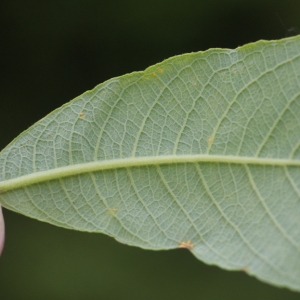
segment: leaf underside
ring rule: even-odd
[[[216,264],[226,269],[243,270],[269,283],[300,291],[300,37],[295,37],[278,41],[261,41],[243,46],[235,50],[216,49],[173,57],[145,70],[112,79],[83,94],[51,113],[20,135],[0,153],[0,202],[2,206],[30,217],[66,228],[92,232],[103,232],[124,243],[150,249],[188,248],[198,258],[209,264]]]

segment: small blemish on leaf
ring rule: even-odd
[[[212,137],[208,137],[208,139],[207,139],[209,144],[212,144],[213,142],[213,138]]]
[[[119,208],[115,207],[114,208],[109,210],[108,213],[110,216],[114,216],[117,211],[117,209]]]
[[[237,67],[232,69],[232,73],[235,74],[241,72],[243,69],[243,67],[241,66]]]
[[[197,86],[197,85],[196,81],[193,85],[193,86]]]
[[[157,76],[155,72],[151,74],[153,75],[152,76],[156,77]]]
[[[178,248],[185,248],[189,250],[191,250],[195,247],[194,246],[189,239],[187,242],[180,242],[178,246]]]
[[[85,117],[83,113],[84,112],[80,112],[79,114],[80,118],[84,119]]]
[[[158,68],[157,70],[160,74],[161,72],[162,74],[163,70],[162,68]]]

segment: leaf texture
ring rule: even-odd
[[[243,46],[235,50],[215,49],[173,57],[145,70],[112,79],[83,94],[45,117],[23,133],[0,153],[0,202],[2,206],[30,217],[66,228],[92,232],[103,232],[124,243],[150,249],[187,248],[198,258],[209,264],[215,264],[229,270],[243,270],[267,282],[300,291],[300,37],[296,37],[277,41],[261,41]]]

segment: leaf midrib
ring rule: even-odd
[[[0,182],[0,192],[3,192],[39,183],[66,177],[87,173],[106,170],[111,170],[123,168],[138,167],[144,166],[173,164],[184,163],[198,163],[202,162],[219,163],[227,163],[247,165],[257,165],[288,166],[300,166],[300,160],[287,159],[267,158],[250,157],[240,156],[214,155],[164,155],[166,156],[132,157],[128,158],[111,160],[90,162],[61,167],[44,171],[41,171],[25,175],[10,179]]]

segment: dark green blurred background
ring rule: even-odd
[[[143,69],[173,55],[204,50],[213,47],[232,48],[261,39],[278,39],[297,32],[292,27],[300,27],[300,1],[211,0],[207,1],[186,0],[116,1],[91,0],[73,1],[56,0],[48,1],[2,1],[0,3],[0,35],[1,39],[0,54],[0,149],[4,148],[17,135],[51,111],[88,89],[112,77]],[[229,272],[203,264],[185,250],[154,252],[125,246],[103,235],[83,233],[62,229],[4,210],[6,225],[6,244],[0,263],[0,299],[208,299],[300,299],[300,294],[267,285],[241,272]]]

